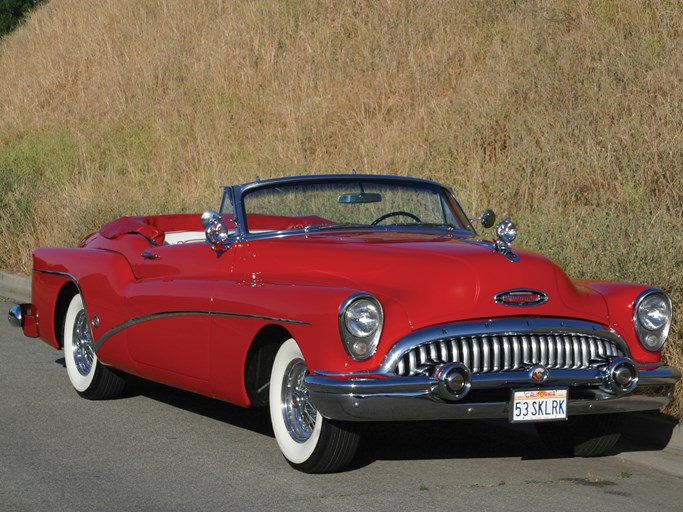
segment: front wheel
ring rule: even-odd
[[[70,382],[79,395],[87,399],[96,400],[115,398],[123,392],[126,382],[122,375],[103,365],[97,358],[94,347],[94,341],[88,317],[86,313],[81,295],[77,294],[73,297],[67,310],[64,323],[63,342],[64,355],[67,372]]]
[[[301,471],[309,473],[328,473],[342,470],[350,463],[358,447],[359,435],[347,424],[326,419],[318,412],[310,398],[304,379],[309,373],[302,354],[295,340],[289,339],[282,344],[277,353],[272,368],[269,393],[270,416],[275,436],[280,449],[290,465]]]
[[[539,423],[536,424],[537,433],[546,446],[560,455],[582,457],[591,457],[603,455],[615,446],[621,435],[625,414],[621,413],[584,415],[570,417],[567,421]]]

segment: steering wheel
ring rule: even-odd
[[[421,224],[422,220],[416,215],[409,212],[401,211],[394,211],[383,215],[379,217],[371,223],[372,227],[387,219],[396,216],[403,216],[408,217],[412,219]]]

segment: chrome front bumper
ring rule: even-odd
[[[320,372],[306,377],[305,381],[312,401],[323,416],[330,419],[350,421],[389,421],[508,418],[510,414],[510,390],[529,388],[569,388],[568,415],[639,411],[657,409],[669,403],[674,386],[681,376],[680,371],[668,366],[650,366],[638,370],[637,386],[622,393],[612,391],[606,369],[552,370],[538,383],[538,367],[523,371],[471,375],[469,391],[459,400],[446,400],[440,392],[444,381],[437,376],[422,375],[403,377],[380,374],[332,374]]]

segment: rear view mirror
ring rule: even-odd
[[[382,196],[378,193],[350,193],[348,194],[343,194],[338,197],[338,203],[347,204],[376,203],[382,201]]]

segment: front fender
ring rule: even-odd
[[[588,281],[580,281],[580,284],[602,295],[607,305],[609,314],[609,327],[616,331],[627,343],[631,352],[631,358],[640,363],[658,363],[661,358],[661,352],[651,352],[645,349],[639,341],[634,327],[633,318],[635,301],[638,295],[650,287],[644,285],[612,282]]]
[[[377,351],[374,356],[364,361],[355,361],[346,352],[339,334],[338,320],[339,308],[350,295],[359,291],[372,292],[372,290],[360,290],[348,287],[303,284],[219,282],[214,289],[213,312],[243,314],[254,319],[258,316],[262,321],[250,321],[235,322],[235,317],[215,320],[223,325],[227,336],[230,327],[238,324],[248,326],[251,330],[248,336],[270,323],[279,325],[288,331],[297,342],[311,371],[319,370],[340,372],[369,370],[380,366],[387,351],[397,339],[411,331],[405,310],[389,296],[376,295],[383,307],[385,322]],[[241,347],[240,357],[246,357],[247,347]]]

